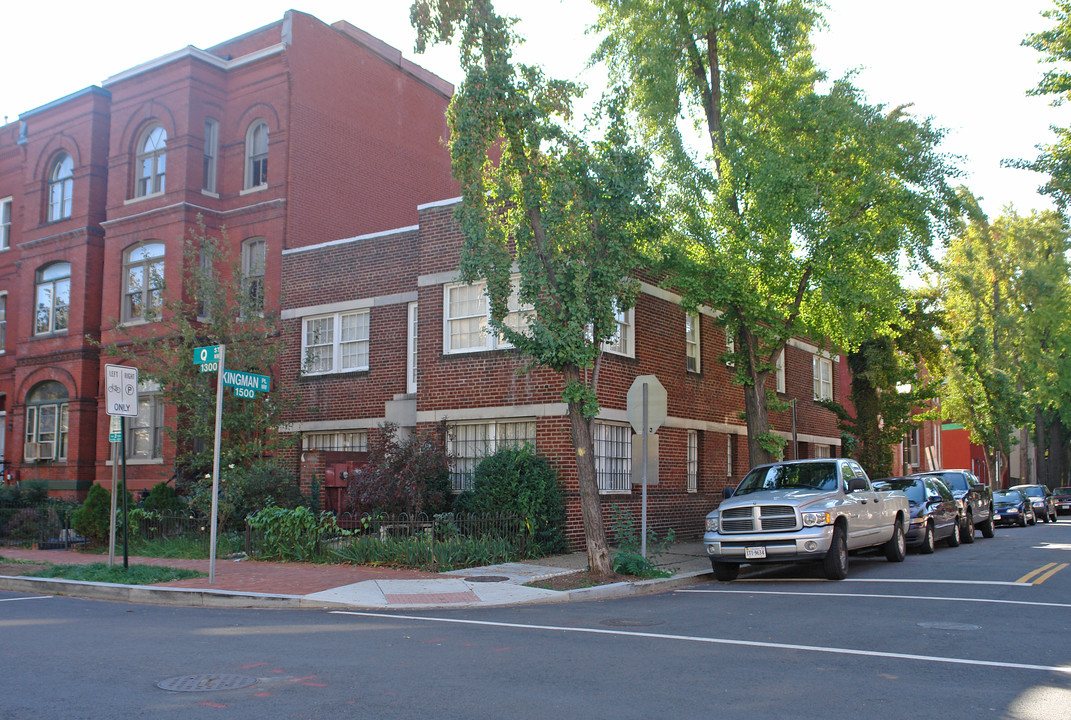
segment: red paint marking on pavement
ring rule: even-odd
[[[272,693],[266,692],[261,692],[257,693],[253,693],[255,697],[270,697]]]
[[[260,663],[252,663],[239,666],[240,669],[247,669],[257,667],[266,666],[267,664],[265,661]]]
[[[224,704],[221,704],[208,701],[204,701],[206,702],[199,703],[203,706],[215,708],[227,708],[228,706]]]
[[[301,684],[306,686],[321,687],[326,687],[329,686],[325,683],[306,682],[302,682]]]
[[[466,647],[472,647],[475,645],[472,643],[465,643],[461,646]]]
[[[270,672],[278,674],[285,672],[281,669],[274,669],[270,671]]]
[[[495,652],[509,651],[511,648],[507,647],[503,647],[501,648],[493,648],[492,651]]]
[[[313,676],[308,676],[297,678],[288,678],[292,682],[300,682],[313,679],[318,676],[312,675]]]

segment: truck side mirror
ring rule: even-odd
[[[977,483],[973,485],[973,490],[980,493],[984,494],[987,488],[983,483]]]
[[[863,491],[867,489],[867,482],[861,478],[853,478],[848,481],[848,491],[850,492]]]
[[[732,497],[734,493],[734,487],[725,487],[722,492],[724,499],[728,499]]]

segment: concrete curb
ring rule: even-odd
[[[321,600],[313,600],[301,595],[295,595],[113,584],[50,578],[34,578],[22,576],[0,576],[0,590],[34,594],[45,594],[130,603],[201,607],[248,609],[351,609],[374,610],[461,609],[601,600],[658,593],[699,582],[711,575],[710,571],[691,571],[669,577],[632,582],[622,582],[561,592],[557,595],[522,600],[456,604],[361,605]]]

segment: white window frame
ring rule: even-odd
[[[266,241],[265,237],[251,237],[243,241],[241,249],[242,290],[247,296],[250,308],[257,313],[263,312],[265,299]]]
[[[67,457],[69,434],[69,398],[37,402],[31,400],[26,406],[26,416],[24,439],[26,444],[34,443],[37,447],[36,460],[56,460],[65,461]],[[41,424],[41,413],[42,409],[50,409],[52,415],[51,428],[46,428],[46,432],[42,432]],[[47,444],[50,448],[47,453],[42,452],[42,444]],[[43,435],[49,436],[51,440],[41,440]]]
[[[602,347],[603,351],[610,353],[628,357],[635,357],[635,333],[634,320],[635,316],[634,307],[625,311],[615,310],[615,319],[617,327],[612,339],[603,343]]]
[[[451,283],[444,285],[443,310],[443,354],[451,354],[488,351],[513,348],[512,344],[505,340],[500,334],[490,331],[490,304],[486,295],[487,285],[485,280],[470,284],[460,283]],[[520,332],[527,322],[526,318],[534,312],[534,306],[521,304],[519,298],[519,274],[512,277],[513,286],[507,307],[506,325]],[[470,293],[470,297],[460,302],[472,305],[467,314],[452,315],[452,303],[453,293],[463,291]],[[474,338],[479,335],[485,336],[481,342],[455,347],[455,338],[467,337]],[[458,327],[463,328],[463,332],[453,332]],[[472,292],[479,298],[471,297]]]
[[[212,195],[217,195],[218,155],[219,127],[219,121],[209,117],[205,121],[204,153],[203,164],[202,191]]]
[[[70,322],[71,274],[71,263],[65,261],[49,263],[35,270],[34,303],[34,323],[33,327],[35,336],[48,335],[68,331]],[[42,291],[47,291],[48,298],[47,317],[47,327],[41,327]],[[66,275],[45,279],[44,275],[51,269],[56,268],[62,271],[62,267],[66,267]],[[66,303],[58,303],[56,298],[65,293],[66,297]],[[63,322],[62,326],[59,325],[59,320],[62,316]]]
[[[167,132],[161,124],[153,123],[148,126],[139,137],[135,162],[135,197],[147,197],[161,194],[166,191],[166,158]],[[150,141],[154,142],[150,148]]]
[[[829,444],[815,443],[813,446],[813,457],[819,459],[827,459],[832,458],[831,446]]]
[[[729,434],[726,436],[727,440],[727,448],[726,477],[733,477],[733,459],[734,439],[734,435]]]
[[[368,452],[368,436],[366,430],[343,430],[333,432],[305,433],[302,437],[302,450],[312,450],[350,452]]]
[[[735,339],[726,328],[725,333],[725,342],[727,353],[735,353]],[[729,368],[735,368],[735,362],[731,359],[727,359],[725,365]]]
[[[776,392],[781,393],[786,393],[786,379],[785,358],[786,350],[782,349],[777,358],[775,364],[775,378]]]
[[[11,196],[4,198],[0,198],[0,251],[9,250],[11,245],[11,235],[13,202],[13,198]]]
[[[269,132],[268,123],[262,119],[257,119],[251,123],[246,133],[245,154],[245,169],[244,190],[250,191],[268,188],[268,168]],[[262,129],[263,135],[259,134]]]
[[[686,492],[693,493],[697,492],[698,466],[699,452],[698,431],[694,430],[687,430],[686,439]]]
[[[5,291],[0,293],[0,354],[6,354],[6,302],[8,293]]]
[[[454,493],[472,489],[476,467],[484,458],[505,447],[515,447],[527,444],[534,448],[536,444],[536,418],[507,418],[509,419],[463,422],[450,422],[447,426],[447,448],[449,455],[453,458],[451,472],[451,485]]]
[[[813,396],[815,400],[833,400],[833,366],[832,359],[816,353],[813,357]],[[824,377],[828,372],[828,378]]]
[[[630,494],[632,487],[632,438],[631,426],[627,424],[596,421],[593,428],[595,464],[599,494]]]
[[[302,318],[302,376],[310,376],[336,374],[370,370],[370,310],[357,310]],[[310,335],[310,323],[320,324],[323,329],[324,337],[314,337]],[[312,352],[317,352],[316,358],[318,362],[315,366],[311,362]],[[315,348],[326,348],[325,354],[320,354]],[[346,364],[347,359],[352,357],[350,364]]]
[[[150,241],[129,246],[123,254],[122,295],[121,316],[124,322],[147,322],[152,312],[154,319],[159,319],[159,311],[162,307],[165,288],[164,278],[166,247],[161,241]],[[141,288],[132,289],[130,281],[134,271],[140,274]],[[135,295],[139,297],[141,312],[135,315],[131,300]],[[137,260],[133,259],[136,253],[142,255]],[[159,251],[157,255],[147,254]]]
[[[688,372],[698,373],[701,371],[700,352],[701,348],[700,344],[701,334],[700,329],[701,325],[700,320],[700,315],[697,313],[685,313],[686,368]]]
[[[165,405],[159,384],[154,382],[141,382],[138,389],[138,414],[128,422],[129,428],[126,448],[128,460],[143,461],[159,461],[163,458],[164,409]]]
[[[55,159],[50,168],[49,176],[47,202],[47,218],[50,223],[70,218],[72,214],[73,172],[73,157],[67,153],[62,153]]]
[[[409,302],[407,308],[407,332],[406,393],[411,394],[416,394],[418,386],[418,302]]]

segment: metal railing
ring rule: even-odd
[[[79,505],[73,503],[58,501],[30,505],[22,504],[0,504],[0,545],[36,546],[40,549],[69,549],[72,545],[83,544],[84,540],[76,536],[71,526],[71,515]]]

